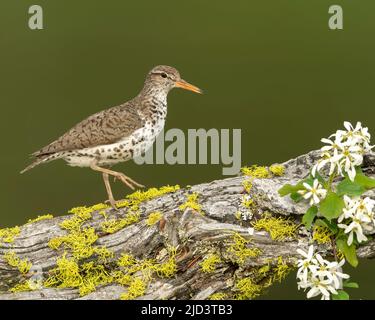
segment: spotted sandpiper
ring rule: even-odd
[[[149,149],[164,126],[167,113],[167,96],[170,90],[176,87],[186,89],[197,93],[201,93],[200,89],[182,79],[178,71],[174,67],[160,65],[155,67],[147,74],[143,89],[136,97],[125,103],[102,111],[92,115],[82,121],[56,140],[31,155],[36,158],[34,162],[24,169],[21,174],[40,164],[49,162],[58,159],[64,159],[70,166],[89,167],[95,171],[101,172],[108,195],[108,200],[112,207],[116,209],[116,202],[113,196],[109,180],[109,176],[116,178],[133,190],[137,187],[144,187],[121,172],[114,171],[108,168],[120,162],[124,162],[140,155]]]

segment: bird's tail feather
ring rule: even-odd
[[[57,154],[49,154],[51,155],[46,155],[38,157],[35,161],[28,166],[20,172],[22,174],[31,169],[39,165],[39,164],[46,163],[53,160],[57,158],[56,155]]]

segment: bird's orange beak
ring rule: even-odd
[[[202,90],[195,86],[189,83],[184,80],[181,79],[180,81],[176,81],[175,84],[176,87],[181,88],[198,93],[202,94]]]

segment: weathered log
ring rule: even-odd
[[[84,222],[84,227],[93,227],[99,236],[95,246],[104,246],[114,253],[113,262],[125,251],[140,259],[156,258],[165,247],[170,246],[178,247],[176,259],[177,271],[171,278],[155,277],[148,283],[145,293],[136,299],[206,299],[215,292],[228,293],[228,298],[235,290],[235,280],[246,276],[263,266],[275,263],[281,257],[286,264],[293,265],[297,256],[296,247],[307,248],[311,235],[304,227],[300,226],[295,237],[274,241],[266,231],[256,231],[250,237],[249,230],[252,222],[260,217],[263,212],[269,212],[276,216],[284,216],[298,225],[308,205],[302,202],[296,204],[287,197],[281,198],[277,191],[285,183],[294,183],[306,176],[318,156],[316,150],[295,159],[284,162],[285,174],[264,179],[252,179],[251,195],[255,202],[252,218],[247,221],[239,220],[236,214],[241,209],[244,192],[243,182],[249,177],[239,176],[197,185],[155,198],[140,204],[140,220],[111,234],[103,232],[100,226],[105,216],[97,211],[92,213],[92,218]],[[50,248],[48,244],[51,239],[65,235],[67,231],[58,226],[61,222],[72,217],[68,215],[24,225],[13,243],[0,242],[0,299],[118,299],[122,293],[126,292],[127,288],[115,283],[99,286],[94,291],[82,297],[76,288],[39,288],[33,291],[12,293],[8,290],[26,278],[18,269],[9,265],[3,255],[12,251],[21,259],[28,259],[33,265],[32,270],[38,270],[42,277],[48,278],[63,250]],[[261,254],[246,259],[240,265],[228,252],[228,248],[233,242],[233,234],[238,234],[252,241],[246,246],[260,250]],[[215,251],[222,260],[212,272],[202,272],[200,261]],[[195,192],[199,195],[199,202],[204,214],[199,213],[190,208],[182,210],[178,207],[186,201],[186,195]],[[372,259],[375,255],[375,241],[371,241],[357,250],[359,257]],[[366,155],[363,167],[365,173],[370,176],[375,176],[375,154]],[[163,221],[151,226],[145,223],[149,213],[158,211],[163,214]],[[126,214],[127,208],[122,208],[117,212],[112,209],[106,209],[107,216],[120,218]],[[332,248],[330,244],[318,246],[323,255],[332,255]],[[109,261],[105,267],[117,268],[116,264]],[[367,195],[375,199],[375,191],[369,191]],[[265,279],[257,279],[263,283]]]

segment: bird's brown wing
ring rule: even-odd
[[[59,138],[53,142],[31,155],[36,157],[39,157],[59,152],[86,148],[114,143],[128,136],[134,131],[142,127],[143,121],[134,105],[131,101],[122,105],[111,108],[97,113],[87,118],[79,123]]]

